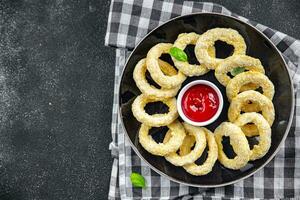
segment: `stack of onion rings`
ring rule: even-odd
[[[140,143],[146,150],[154,155],[163,156],[178,150],[182,144],[186,134],[184,129],[180,122],[176,121],[168,125],[169,131],[168,130],[169,139],[167,142],[163,143],[156,143],[149,134],[149,131],[151,127],[144,124],[142,124],[140,129],[139,132],[139,141]]]
[[[202,75],[208,72],[210,70],[209,69],[202,65],[190,64],[186,61],[180,61],[172,57],[174,64],[181,72],[187,76],[197,76]],[[199,35],[193,32],[191,33],[183,33],[179,35],[177,39],[174,43],[173,46],[183,50],[185,49],[187,45],[192,44],[190,45],[195,45],[199,37]],[[215,49],[213,45],[212,47],[208,49],[208,52],[211,57],[215,57]]]
[[[257,112],[261,111],[262,112],[262,116],[266,119],[271,127],[275,118],[275,112],[274,107],[272,101],[265,96],[258,92],[251,90],[248,91],[245,91],[239,94],[234,98],[233,98],[228,110],[228,117],[229,121],[234,122],[240,115],[241,111],[248,112]],[[250,124],[242,127],[241,127],[245,135],[250,137],[253,136],[257,135],[258,131],[255,125]],[[253,103],[258,107],[252,110],[247,110],[247,106],[243,106],[250,101]]]
[[[214,165],[217,159],[218,155],[218,150],[216,142],[213,133],[207,129],[203,127],[194,127],[185,123],[184,126],[187,131],[191,129],[200,133],[200,136],[193,134],[187,134],[184,139],[182,144],[179,150],[179,155],[175,152],[170,155],[165,156],[167,160],[171,162],[172,164],[177,163],[175,165],[183,166],[184,169],[189,173],[196,176],[199,176],[207,174],[212,171]],[[208,146],[208,155],[205,162],[200,165],[195,164],[192,160],[196,160],[200,158],[206,146],[206,141]],[[167,144],[171,137],[171,132],[167,132],[167,133],[164,139],[164,143]],[[201,137],[203,142],[197,144],[197,137]],[[192,155],[192,159],[188,157]],[[199,146],[201,151],[199,153]],[[195,148],[191,150],[193,146]],[[180,159],[184,159],[181,162]],[[196,148],[198,150],[193,150]],[[205,135],[204,137],[203,132]]]
[[[196,176],[199,176],[207,174],[212,171],[214,165],[218,157],[218,147],[214,137],[214,134],[206,128],[202,127],[206,135],[206,139],[208,147],[208,155],[204,163],[200,165],[198,165],[195,163],[187,164],[182,167],[189,173]],[[179,152],[181,156],[183,156],[189,154],[195,142],[194,143],[194,138],[189,135],[187,135],[181,147]]]
[[[187,154],[185,155],[179,155],[175,152],[169,154],[165,156],[166,160],[176,166],[181,166],[195,162],[202,154],[206,146],[206,138],[204,130],[200,128],[184,123],[184,127],[187,132],[187,134],[193,136],[195,139],[195,145],[194,149]]]
[[[275,92],[273,83],[268,79],[268,77],[263,74],[258,72],[248,71],[249,72],[244,72],[235,76],[235,77],[231,79],[226,87],[226,93],[229,101],[230,101],[236,96],[237,96],[240,91],[241,87],[247,84],[252,83],[258,84],[263,90],[263,94],[271,100],[273,99],[274,93]]]
[[[181,166],[189,173],[195,176],[205,175],[212,171],[217,159],[224,166],[231,169],[239,169],[247,165],[248,161],[259,159],[267,153],[271,144],[271,127],[275,118],[275,112],[272,100],[275,91],[273,84],[266,75],[260,60],[246,55],[246,45],[242,36],[236,30],[223,28],[214,28],[200,35],[193,32],[180,34],[174,43],[158,43],[150,49],[146,58],[142,59],[137,63],[133,72],[133,77],[138,88],[142,93],[132,102],[132,112],[134,116],[141,124],[139,132],[139,141],[143,148],[153,155],[164,156],[166,160],[176,166]],[[209,130],[203,127],[196,127],[179,121],[176,103],[176,96],[186,78],[194,76],[200,76],[212,69],[215,69],[215,76],[220,83],[226,87],[226,94],[230,103],[228,111],[228,122],[223,122],[215,129],[214,134]],[[175,66],[159,59],[161,55],[169,52],[172,47],[179,49],[182,53],[187,45],[195,45],[195,55],[200,64],[195,66],[184,60],[177,60],[176,56],[171,56]],[[216,52],[214,44],[218,39],[234,46],[233,55],[223,59],[216,58]],[[150,115],[144,109],[147,104],[153,102],[162,102],[170,108],[167,113]],[[157,143],[149,134],[149,130],[153,127],[160,127],[165,125],[169,128],[162,143]],[[224,136],[228,136],[236,156],[231,159],[227,157],[223,150],[222,140]],[[247,137],[259,136],[259,143],[250,150]],[[205,162],[199,165],[195,163],[201,156],[205,150],[208,146],[208,155]],[[147,71],[160,88],[156,88],[147,81],[146,76]],[[241,71],[232,78],[227,74],[234,69],[239,67],[246,71]],[[260,86],[264,90],[262,94],[256,91]]]
[[[245,166],[248,162],[250,158],[250,150],[246,136],[244,134],[240,128],[236,125],[232,123],[228,122],[224,122],[216,128],[215,133],[214,131],[216,141],[218,146],[218,159],[222,165],[223,165],[228,168],[233,169],[239,169]],[[223,136],[228,136],[230,139],[230,143],[232,146],[234,151],[237,155],[232,159],[229,159],[223,150],[223,146],[222,142]]]
[[[261,63],[259,59],[253,58],[249,56],[245,55],[239,55],[237,56],[231,56],[224,60],[224,62],[220,63],[220,65],[216,68],[215,72],[215,76],[220,83],[225,86],[227,86],[227,85],[231,79],[227,74],[228,73],[232,70],[237,67],[242,67],[249,71],[254,71],[265,74],[265,72],[264,68]],[[247,90],[246,88],[243,90]]]
[[[146,63],[146,59],[141,59],[137,64],[135,68],[133,73],[133,77],[135,81],[137,86],[143,94],[144,94],[153,99],[158,98],[156,99],[175,97],[180,88],[180,86],[174,87],[175,88],[166,89],[164,88],[158,89],[148,83],[146,79],[146,69],[147,71]],[[177,73],[175,69],[169,64],[166,62],[159,60],[160,67],[162,71],[166,74],[170,76],[174,75]]]
[[[251,151],[250,156],[250,160],[255,160],[260,158],[264,156],[268,151],[271,145],[271,130],[270,126],[263,116],[257,113],[252,112],[250,113],[245,113],[239,116],[239,118],[233,123],[236,125],[240,127],[244,126],[248,123],[254,123],[258,129],[259,141],[258,145],[254,145],[253,149]]]
[[[180,86],[182,83],[186,78],[184,74],[179,71],[176,75],[168,76],[163,73],[160,67],[159,61],[159,57],[163,54],[165,53],[169,53],[170,50],[173,45],[169,43],[159,43],[150,49],[147,55],[146,64],[147,64],[147,68],[150,74],[154,81],[164,88],[172,88]]]

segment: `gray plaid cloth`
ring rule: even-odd
[[[199,199],[251,199],[255,198],[262,199],[300,199],[300,96],[298,84],[300,81],[300,70],[297,68],[300,63],[300,42],[282,33],[269,28],[265,26],[236,15],[220,5],[209,3],[203,3],[187,1],[180,3],[176,1],[130,0],[123,1],[119,0],[113,0],[111,4],[105,42],[106,45],[116,47],[115,83],[114,94],[112,124],[111,128],[112,132],[112,142],[110,146],[114,160],[112,170],[109,194],[109,199],[166,199],[177,198],[188,199],[192,198]],[[262,32],[273,42],[282,53],[289,67],[289,70],[294,82],[296,103],[295,113],[293,125],[285,142],[278,153],[272,161],[261,170],[252,176],[233,185],[205,190],[200,188],[190,187],[173,182],[151,170],[132,150],[126,138],[118,117],[118,90],[117,86],[119,81],[122,69],[130,52],[141,39],[151,30],[171,18],[194,12],[214,12],[234,16],[257,27]],[[147,182],[147,189],[133,188],[129,178],[132,171],[137,172],[143,175]]]

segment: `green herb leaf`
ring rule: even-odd
[[[137,173],[133,172],[132,173],[130,177],[132,184],[134,187],[138,187],[145,188],[146,186],[145,180],[143,176]]]
[[[233,69],[232,69],[230,73],[231,73],[232,76],[235,76],[245,71],[245,68],[243,67],[237,67]]]
[[[171,56],[175,58],[176,60],[181,61],[187,61],[188,59],[188,57],[186,53],[182,50],[176,47],[172,47],[169,52]]]

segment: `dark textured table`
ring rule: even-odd
[[[60,0],[0,0],[0,199],[106,199],[107,195],[112,161],[108,147],[111,139],[110,134],[111,109],[113,92],[114,62],[114,49],[103,46],[110,1],[97,0],[68,1]],[[270,1],[244,1],[222,0],[213,2],[221,3],[231,10],[237,13],[289,34],[295,37],[299,37],[300,27],[299,0],[285,1],[276,0]]]

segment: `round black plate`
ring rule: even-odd
[[[269,162],[276,153],[280,145],[285,139],[290,127],[293,115],[294,101],[292,83],[285,63],[281,55],[274,45],[260,32],[254,27],[235,18],[213,13],[199,13],[179,17],[171,20],[153,30],[139,43],[130,56],[127,62],[121,78],[119,94],[120,117],[124,128],[134,150],[140,158],[147,162],[151,168],[160,174],[166,176],[172,180],[181,183],[201,187],[212,187],[228,185],[249,176]],[[272,144],[268,153],[262,158],[253,162],[249,162],[245,167],[239,170],[232,170],[225,168],[217,161],[212,172],[207,175],[198,177],[189,174],[181,167],[176,167],[166,161],[163,157],[155,156],[147,152],[138,142],[138,132],[140,124],[133,116],[131,110],[131,105],[134,99],[140,92],[136,86],[132,76],[134,67],[139,60],[146,57],[147,51],[157,43],[166,42],[173,43],[180,33],[191,32],[195,32],[201,34],[206,31],[216,27],[233,28],[239,32],[245,39],[247,46],[247,55],[260,59],[265,68],[266,74],[274,84],[275,88],[275,95],[273,101],[276,111],[276,118],[272,127]],[[182,86],[195,79],[204,79],[214,82],[220,89],[223,94],[224,100],[224,107],[219,119],[207,127],[212,131],[222,122],[227,120],[228,102],[225,93],[225,88],[215,79],[213,70],[207,74],[203,76],[188,78]],[[163,129],[156,129],[155,136],[161,139],[165,130]],[[217,50],[222,54],[227,49],[221,45]],[[255,139],[249,139],[251,145]],[[156,105],[156,109],[161,109],[162,107]],[[149,108],[151,113],[153,106]]]

